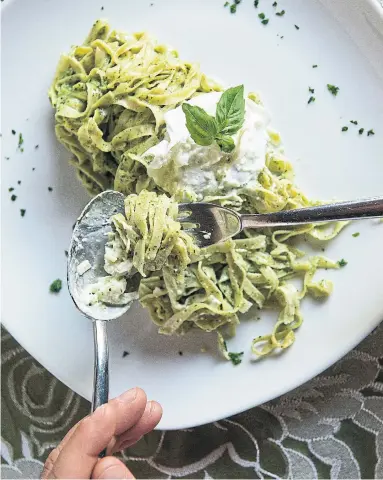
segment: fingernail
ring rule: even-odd
[[[147,404],[145,409],[146,409],[149,415],[154,411],[156,405],[155,402],[151,401],[150,400]]]
[[[137,397],[138,392],[137,388],[134,388],[127,391],[120,395],[120,400],[121,400],[128,403],[133,403]]]
[[[104,470],[98,478],[101,479],[128,479],[132,478],[132,477],[127,469],[121,465],[111,465]]]

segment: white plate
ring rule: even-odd
[[[46,95],[60,54],[84,39],[94,20],[101,16],[109,19],[113,26],[128,31],[148,30],[180,51],[182,58],[200,61],[203,69],[232,85],[244,82],[248,89],[260,91],[264,101],[273,114],[273,125],[281,131],[288,155],[295,165],[298,183],[311,197],[348,199],[383,194],[383,19],[378,0],[348,1],[281,0],[277,6],[286,10],[285,17],[276,17],[270,1],[261,0],[257,11],[252,0],[243,0],[234,16],[223,5],[225,0],[97,0],[27,0],[4,0],[2,24],[2,140],[3,322],[20,343],[51,372],[81,395],[90,399],[92,384],[93,343],[91,323],[77,312],[65,288],[56,296],[47,291],[52,280],[66,276],[65,250],[69,242],[72,224],[88,199],[67,162],[68,154],[55,140],[53,114]],[[164,405],[164,416],[160,427],[167,429],[183,428],[216,420],[262,403],[299,385],[330,365],[366,336],[383,317],[382,289],[383,285],[383,224],[365,221],[348,227],[328,248],[327,254],[335,259],[346,258],[349,266],[337,272],[325,272],[335,283],[334,295],[324,303],[305,301],[303,308],[305,319],[293,347],[279,357],[257,362],[251,361],[249,350],[252,337],[269,332],[276,316],[261,313],[262,320],[244,320],[232,345],[233,351],[246,350],[244,361],[237,368],[221,360],[215,352],[215,338],[196,332],[181,338],[160,337],[144,312],[137,306],[119,322],[110,325],[111,377],[111,396],[137,384]],[[358,136],[357,129],[348,121],[355,119],[366,129],[375,128],[376,136]],[[12,129],[24,135],[24,153],[17,152],[17,135],[12,135]],[[328,82],[340,86],[339,96],[334,97],[325,89]],[[264,10],[271,21],[266,27],[261,25],[257,14]],[[315,89],[316,103],[307,106],[309,85]],[[15,186],[16,201],[12,202],[8,189]],[[199,352],[203,344],[208,345],[209,353]],[[341,126],[348,124],[349,132],[341,133]],[[26,216],[21,218],[19,208],[26,208]],[[351,237],[354,231],[361,232],[358,238]],[[122,359],[125,350],[131,354]]]

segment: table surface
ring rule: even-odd
[[[321,375],[297,389],[266,404],[225,420],[188,430],[163,432],[155,431],[143,438],[139,443],[123,452],[121,457],[129,466],[137,478],[307,478],[383,478],[383,324],[354,350]],[[1,478],[39,478],[43,464],[50,451],[58,444],[68,430],[89,411],[89,403],[70,390],[44,369],[3,329],[1,338],[2,346],[2,435]]]

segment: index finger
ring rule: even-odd
[[[49,478],[90,478],[92,471],[98,460],[99,453],[107,446],[114,436],[122,433],[135,425],[141,417],[145,409],[146,403],[146,395],[144,391],[138,388],[126,392],[120,396],[106,404],[101,406],[92,414],[81,421],[60,452],[58,457],[49,473]]]

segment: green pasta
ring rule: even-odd
[[[108,188],[114,188],[124,193],[138,193],[142,189],[154,189],[155,185],[146,175],[146,164],[139,156],[164,137],[164,113],[200,92],[220,90],[219,86],[205,76],[196,64],[181,61],[176,51],[158,43],[145,33],[136,33],[130,36],[111,29],[106,21],[98,20],[94,24],[83,45],[73,47],[70,53],[61,57],[49,94],[50,101],[55,109],[56,137],[72,154],[71,164],[76,168],[80,179],[90,194],[94,195]]]
[[[294,240],[304,238],[322,241],[331,240],[345,227],[345,221],[327,225],[310,225],[282,230],[243,231],[238,237],[200,250],[182,228],[178,218],[178,203],[197,200],[215,203],[243,212],[266,213],[315,205],[293,183],[293,167],[275,146],[280,143],[279,135],[271,131],[263,166],[251,181],[232,188],[223,188],[221,181],[236,158],[223,153],[209,165],[207,156],[203,157],[203,165],[196,163],[192,168],[204,168],[213,174],[219,189],[201,198],[190,188],[179,183],[184,165],[169,159],[153,166],[153,155],[145,152],[166,137],[165,113],[199,94],[222,90],[219,86],[201,73],[197,65],[181,61],[176,51],[159,44],[145,33],[136,33],[130,36],[111,30],[106,22],[99,20],[94,25],[83,45],[73,47],[70,53],[61,57],[49,95],[55,113],[57,138],[73,155],[71,161],[86,189],[93,195],[111,187],[125,194],[125,213],[112,216],[112,228],[105,251],[105,270],[109,275],[90,287],[92,302],[122,303],[138,298],[143,307],[147,308],[160,333],[168,335],[186,333],[191,327],[217,333],[219,350],[228,361],[233,355],[228,352],[225,338],[234,334],[241,315],[252,307],[277,309],[279,313],[272,333],[253,339],[252,351],[260,357],[288,347],[295,341],[295,332],[303,320],[299,303],[307,295],[317,298],[329,296],[333,286],[329,280],[314,281],[313,277],[318,270],[339,268],[338,263],[321,256],[308,257],[294,245]],[[139,278],[138,292],[124,293],[126,283],[132,275]],[[249,93],[247,101],[261,103],[257,95]],[[301,279],[301,288],[290,282],[295,278]]]

